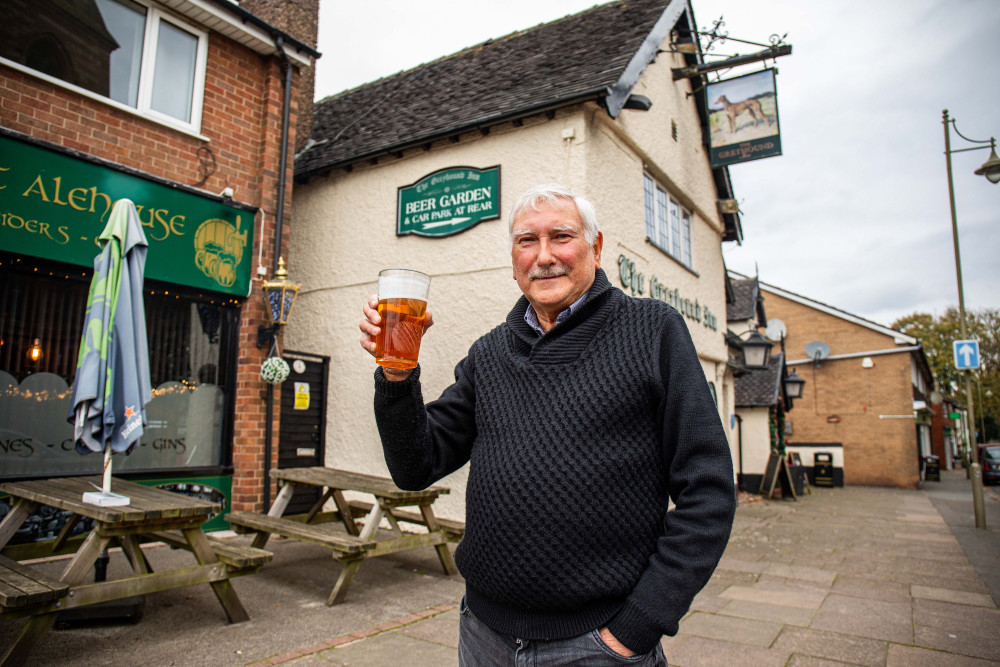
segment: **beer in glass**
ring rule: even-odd
[[[394,369],[410,369],[416,367],[422,334],[430,281],[430,275],[407,269],[387,269],[380,272],[378,283],[378,313],[381,319],[379,332],[375,338],[375,352],[376,362],[383,367]]]

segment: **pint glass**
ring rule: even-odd
[[[376,362],[383,367],[395,369],[410,369],[416,367],[422,334],[430,281],[430,275],[407,269],[387,269],[380,272],[378,283],[378,312],[381,319],[380,330],[375,339],[375,352]]]

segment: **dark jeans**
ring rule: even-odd
[[[625,657],[617,654],[602,641],[597,629],[573,638],[558,640],[525,640],[499,634],[478,620],[467,606],[463,597],[460,609],[459,666],[464,667],[546,667],[562,665],[599,667],[603,666],[640,665],[644,667],[669,667],[659,644],[648,654]]]

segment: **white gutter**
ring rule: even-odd
[[[920,345],[913,346],[854,353],[827,356],[819,360],[822,362],[883,355],[893,354],[916,351],[921,349]],[[801,364],[814,363],[815,359],[808,358],[799,360],[785,361],[788,366]]]

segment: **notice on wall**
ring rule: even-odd
[[[500,218],[500,166],[483,169],[468,167],[454,167],[435,172],[410,185],[398,188],[397,223],[397,236],[412,234],[435,237],[449,236],[466,230],[485,220]]]
[[[294,382],[294,410],[308,410],[310,403],[310,388],[309,383],[303,382]]]

